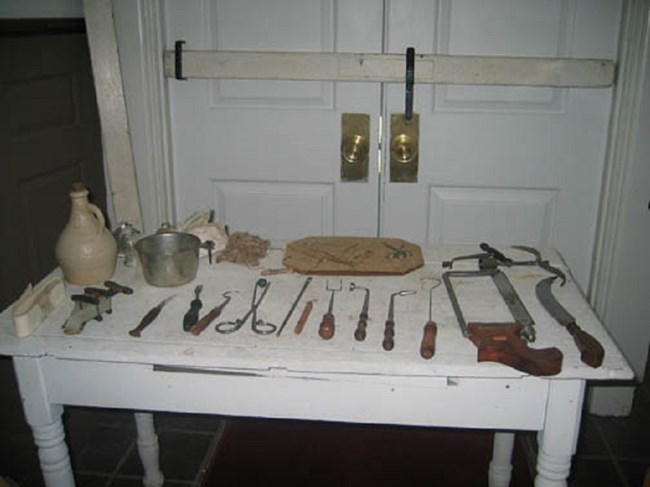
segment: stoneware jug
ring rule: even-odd
[[[117,250],[116,240],[110,231],[106,228],[104,217],[100,209],[88,201],[88,191],[82,183],[74,183],[70,192],[71,204],[71,211],[69,220],[59,237],[55,250],[55,257],[61,268],[67,281],[72,284],[83,285],[99,283],[111,278],[115,270]]]

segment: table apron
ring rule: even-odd
[[[277,418],[286,418],[364,423],[521,430],[541,430],[544,423],[550,380],[531,377],[503,379],[487,378],[432,378],[415,385],[410,380],[391,377],[342,375],[335,380],[330,377],[324,379],[225,373],[163,368],[145,364],[80,361],[42,357],[33,360],[39,361],[48,400],[52,404],[76,405],[144,410]]]

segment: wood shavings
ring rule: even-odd
[[[246,232],[236,232],[231,235],[225,248],[217,254],[217,262],[226,261],[246,265],[250,267],[259,265],[259,261],[266,256],[271,242]]]

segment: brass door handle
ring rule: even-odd
[[[343,113],[341,121],[340,166],[340,176],[342,181],[368,181],[370,126],[370,116],[367,114],[351,113]]]
[[[417,141],[412,137],[406,134],[399,134],[392,138],[390,149],[391,153],[391,158],[397,162],[403,164],[407,164],[414,161],[418,154],[418,150]]]

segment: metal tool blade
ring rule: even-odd
[[[563,326],[567,326],[571,324],[575,323],[575,319],[555,298],[552,293],[551,287],[557,276],[553,276],[542,280],[536,285],[536,295],[541,303],[551,316]]]
[[[530,342],[535,342],[535,337],[534,321],[529,313],[507,277],[503,272],[497,270],[492,273],[492,279],[499,291],[515,320],[523,326],[522,336]]]

